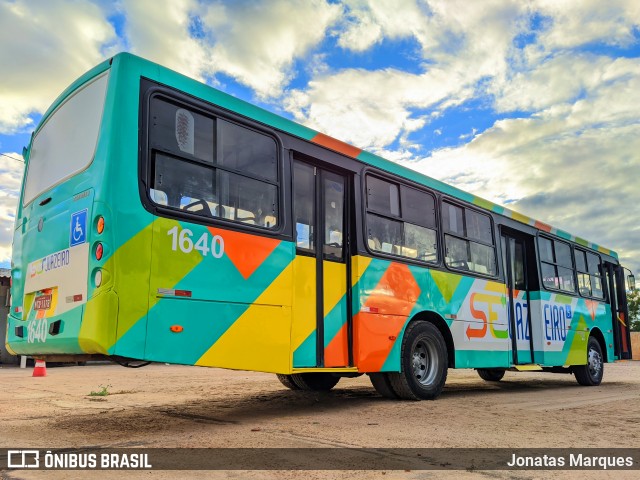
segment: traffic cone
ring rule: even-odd
[[[46,362],[43,360],[35,360],[35,364],[32,377],[45,377],[46,375]]]

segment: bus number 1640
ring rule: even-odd
[[[177,252],[178,248],[184,253],[189,253],[195,249],[205,256],[210,252],[214,258],[221,258],[224,253],[224,238],[218,235],[211,236],[206,232],[201,235],[198,240],[194,243],[193,238],[193,232],[189,229],[181,229],[177,226],[167,231],[167,235],[172,236],[172,250]]]

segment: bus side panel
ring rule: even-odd
[[[586,349],[589,336],[591,331],[596,328],[602,333],[605,341],[608,359],[613,361],[613,333],[611,327],[611,315],[609,305],[603,302],[548,292],[534,292],[538,294],[533,302],[535,311],[540,312],[537,317],[541,325],[542,353],[541,364],[545,366],[584,365],[587,361]],[[538,351],[535,359],[539,358]]]
[[[157,217],[153,224],[152,257],[149,300],[150,305],[146,327],[145,360],[281,373],[290,371],[291,307],[292,303],[294,243],[272,238]]]
[[[426,312],[440,316],[450,328],[455,348],[455,359],[457,367],[509,367],[509,338],[506,308],[506,288],[501,283],[382,260],[356,257],[354,261],[354,272],[358,272],[357,284],[354,290],[354,348],[356,364],[362,372],[389,371],[400,371],[400,354],[402,339],[408,321],[418,314]]]

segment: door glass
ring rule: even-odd
[[[315,203],[315,183],[314,168],[305,164],[294,162],[294,208],[296,227],[296,244],[298,249],[310,252],[314,252],[314,227],[315,211],[314,207]]]
[[[335,259],[342,259],[343,255],[344,210],[344,197],[345,193],[344,182],[344,178],[328,172],[324,172],[323,177],[325,230],[324,235],[324,254]]]

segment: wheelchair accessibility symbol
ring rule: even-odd
[[[81,211],[73,213],[71,217],[70,234],[70,246],[78,245],[86,242],[87,211],[86,209]]]

